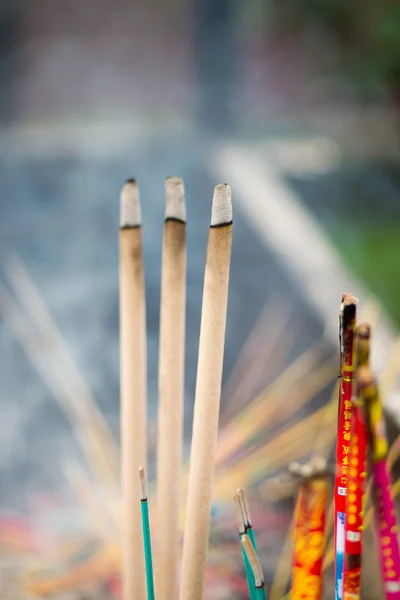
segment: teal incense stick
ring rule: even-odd
[[[142,524],[144,547],[145,565],[147,588],[147,596],[148,600],[155,600],[154,587],[151,540],[150,529],[148,506],[147,491],[144,467],[139,467],[139,471],[141,494],[141,502]]]
[[[246,534],[241,536],[241,543],[250,565],[253,575],[253,587],[254,591],[256,600],[267,600],[266,590],[262,568],[255,549],[251,541],[250,537]]]
[[[257,596],[256,597],[254,577],[248,558],[244,549],[243,545],[241,544],[242,553],[245,570],[246,578],[249,590],[250,600],[256,600]],[[241,541],[243,535],[246,533],[245,521],[241,499],[239,494],[237,492],[234,496],[235,511],[237,520],[239,536]]]

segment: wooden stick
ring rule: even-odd
[[[216,186],[213,200],[211,224],[208,243],[205,273],[196,388],[187,507],[183,552],[180,600],[203,600],[203,584],[210,523],[211,500],[217,437],[224,349],[232,235],[232,219],[231,190],[227,184]]]
[[[185,335],[186,289],[186,212],[183,180],[174,176],[166,181],[166,211],[164,228],[160,320],[159,389],[157,469],[157,535],[156,558],[156,588],[158,600],[170,600],[177,597],[179,553],[180,475],[182,459]]]
[[[145,600],[146,596],[144,555],[142,551],[143,545],[140,504],[138,500],[140,492],[138,469],[141,464],[146,469],[146,377],[147,367],[145,290],[142,251],[141,215],[138,186],[136,180],[128,180],[121,191],[120,267],[120,309],[121,363],[121,444],[123,512],[122,542],[123,546],[123,600]]]

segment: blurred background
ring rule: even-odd
[[[101,536],[87,513],[104,510],[102,495],[91,475],[68,416],[70,402],[93,398],[119,441],[118,233],[120,188],[126,177],[137,176],[141,187],[147,296],[150,479],[155,473],[160,276],[165,176],[178,175],[185,179],[188,211],[188,283],[185,424],[185,449],[189,453],[205,255],[213,185],[228,180],[233,190],[235,222],[221,416],[221,443],[231,435],[234,451],[220,450],[207,581],[207,598],[245,598],[231,497],[239,484],[249,490],[268,582],[272,582],[292,514],[293,500],[290,492],[278,503],[268,484],[292,459],[305,459],[313,453],[312,430],[333,425],[323,410],[332,395],[337,374],[337,313],[342,291],[360,292],[361,308],[375,324],[379,342],[376,367],[385,377],[389,416],[399,424],[396,341],[400,318],[400,162],[400,6],[396,1],[270,0],[249,2],[201,0],[96,1],[0,0],[0,240],[1,244],[0,327],[0,561],[5,595],[16,599],[20,580],[48,580],[92,560],[116,539]],[[79,584],[76,597],[119,597],[117,559],[111,558],[105,571]],[[241,414],[254,399],[261,412],[276,411],[243,440],[239,433]],[[270,460],[284,440],[297,440],[281,461]],[[46,595],[61,598],[77,586],[72,581]],[[253,455],[259,458],[256,469],[244,468]],[[333,447],[320,441],[327,456]]]

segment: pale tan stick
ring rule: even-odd
[[[232,217],[231,194],[229,186],[225,184],[216,186],[213,199],[211,225],[209,235],[205,272],[195,401],[186,518],[184,537],[180,596],[181,600],[202,600],[203,596],[204,575],[209,533],[212,490],[217,437],[224,349],[232,235]]]
[[[123,552],[123,600],[146,600],[146,591],[140,504],[140,483],[137,474],[140,465],[147,466],[146,443],[147,411],[147,356],[145,295],[142,247],[141,215],[138,186],[136,180],[128,180],[121,192],[120,266],[120,332],[121,354],[121,456],[123,511],[122,544]]]
[[[156,596],[158,600],[170,600],[177,598],[178,584],[179,550],[180,480],[182,454],[184,379],[186,294],[186,212],[183,180],[174,176],[166,180],[166,215],[164,227],[160,319],[158,438],[157,457],[157,532],[156,555]]]
[[[42,346],[49,355],[52,363],[59,365],[60,369],[65,375],[68,385],[69,392],[78,400],[82,412],[87,413],[87,419],[93,432],[99,438],[99,446],[104,454],[104,461],[109,464],[109,479],[115,485],[118,480],[119,462],[119,450],[107,423],[82,374],[69,349],[66,341],[58,329],[43,298],[22,262],[14,256],[6,264],[6,269],[11,286],[26,314],[36,323],[40,337],[44,341]]]

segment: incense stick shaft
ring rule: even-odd
[[[180,600],[203,600],[203,583],[209,532],[212,487],[218,426],[225,334],[232,233],[232,227],[218,222],[218,226],[210,229],[207,253],[204,286],[195,402],[186,518],[182,565],[182,574],[180,594]]]
[[[140,492],[141,503],[142,525],[144,549],[145,564],[146,572],[147,594],[148,600],[154,600],[154,588],[153,573],[152,552],[149,516],[147,494],[147,490],[145,472],[144,468],[140,465],[139,470]]]
[[[146,465],[146,353],[145,298],[142,256],[142,242],[141,229],[137,227],[127,228],[120,231],[120,312],[121,344],[121,439],[122,461],[122,488],[124,511],[124,519],[122,531],[123,539],[123,600],[144,600],[145,596],[144,560],[142,548],[142,533],[140,509],[138,500],[140,492],[139,480],[137,470],[139,465]]]
[[[169,600],[177,596],[179,553],[180,476],[182,457],[182,438],[184,383],[185,316],[186,304],[186,256],[185,223],[169,219],[164,225],[160,328],[159,387],[157,470],[157,536],[156,559],[156,587],[158,600]]]

